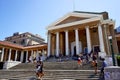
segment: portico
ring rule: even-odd
[[[68,56],[75,56],[80,54],[83,53],[85,48],[87,48],[87,53],[90,53],[92,49],[93,50],[99,52],[104,53],[104,55],[112,54],[110,52],[109,42],[108,37],[110,36],[114,36],[114,33],[111,33],[111,27],[114,28],[114,21],[108,18],[108,13],[106,12],[99,13],[85,12],[71,12],[61,18],[55,22],[48,26],[48,56],[52,55],[53,56],[57,56],[57,57],[61,55]],[[116,40],[113,40],[114,44],[115,44]],[[115,52],[119,51],[116,48]],[[115,48],[117,45],[114,45]],[[96,47],[94,46],[99,45]],[[104,27],[105,26],[107,27]],[[107,29],[104,29],[105,28]]]

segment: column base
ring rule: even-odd
[[[98,52],[98,56],[101,58],[104,58],[104,60],[106,56],[106,52]]]

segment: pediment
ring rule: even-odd
[[[102,14],[90,13],[86,12],[88,13],[82,12],[72,12],[67,14],[61,18],[57,20],[53,23],[48,26],[47,29],[52,28],[50,27],[60,26],[58,25],[68,24],[74,22],[85,20],[86,20],[96,17],[102,17]]]
[[[82,17],[70,16],[69,17],[55,25],[55,26],[64,24],[73,22],[83,20],[87,19],[89,18]]]

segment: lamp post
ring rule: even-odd
[[[1,49],[0,52],[0,57],[1,57],[2,51]],[[1,58],[0,59],[1,62]]]
[[[116,66],[114,53],[112,43],[112,36],[109,36],[110,45],[111,49],[112,55],[113,66]]]

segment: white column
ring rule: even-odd
[[[24,51],[21,51],[21,56],[20,61],[23,62]]]
[[[17,56],[18,52],[17,54],[18,51],[16,49],[15,57],[15,61],[17,61]]]
[[[28,51],[26,51],[26,63],[28,60]]]
[[[59,54],[59,32],[57,32],[56,35],[56,55],[58,58]]]
[[[9,54],[8,61],[12,60],[11,59],[11,49],[9,49]]]
[[[104,48],[105,50],[104,46],[103,35],[103,34],[101,25],[99,23],[98,28],[98,32],[99,38],[100,48],[101,52],[105,52]]]
[[[31,56],[33,57],[33,49],[31,52]]]
[[[68,31],[65,31],[65,43],[66,47],[65,45],[66,49],[66,56],[70,55],[69,54],[69,42],[68,38],[69,40],[68,35]]]
[[[104,24],[104,28],[105,34],[106,43],[107,47],[108,55],[110,55],[110,48],[108,39],[107,30],[107,24]]]
[[[37,49],[36,57],[39,57],[39,51]]]
[[[79,52],[79,40],[78,29],[75,30],[75,35],[76,47],[76,53],[78,56]]]
[[[44,56],[45,52],[44,48],[42,51],[42,56]]]
[[[32,63],[33,63],[33,59],[35,58],[33,55],[33,50],[31,50],[31,54],[29,58]]]
[[[51,47],[51,34],[49,32],[48,37],[48,50],[47,57],[51,56],[50,55]]]
[[[3,61],[4,55],[4,48],[2,48],[2,50],[1,61]]]
[[[91,49],[91,40],[90,33],[89,26],[86,26],[86,33],[87,45],[88,53],[90,53]]]

